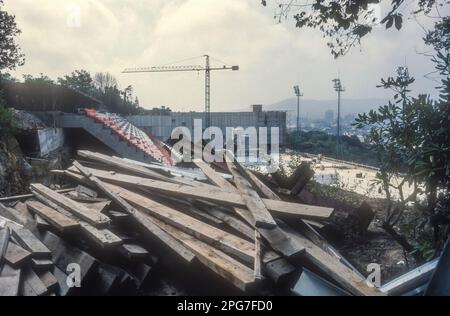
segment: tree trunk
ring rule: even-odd
[[[411,254],[414,258],[417,264],[421,264],[425,262],[424,258],[423,257],[420,253],[416,252],[414,252],[414,247],[409,243],[405,237],[397,233],[397,232],[393,227],[386,223],[383,223],[382,228],[389,234],[402,246],[405,251]]]

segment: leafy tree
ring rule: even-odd
[[[369,138],[371,145],[378,156],[381,166],[380,171],[377,176],[378,181],[386,195],[387,201],[386,217],[382,226],[389,233],[408,251],[420,250],[425,257],[432,257],[450,232],[450,211],[448,207],[450,200],[448,189],[450,185],[450,55],[439,53],[434,59],[439,74],[443,77],[440,89],[441,95],[439,101],[432,101],[428,95],[420,95],[416,98],[410,97],[408,86],[415,80],[407,75],[403,67],[399,70],[396,78],[391,77],[382,81],[381,87],[396,91],[393,101],[375,111],[359,115],[355,124],[358,128],[371,127]],[[394,228],[400,221],[405,211],[412,208],[422,211],[423,227],[428,224],[433,235],[427,248],[415,241],[412,245],[405,237],[398,234]],[[412,193],[408,195],[404,194],[406,185],[412,187]],[[395,200],[392,196],[392,190],[397,191],[400,200]]]
[[[443,17],[441,21],[436,22],[433,30],[428,31],[424,39],[425,43],[433,47],[437,51],[446,50],[446,51],[450,50],[450,17],[446,16],[448,17]]]
[[[18,66],[24,65],[24,56],[21,52],[19,47],[15,40],[16,40],[16,36],[20,34],[21,32],[17,27],[15,20],[15,16],[9,14],[1,8],[4,5],[3,0],[0,0],[0,72],[5,69],[14,70]]]
[[[42,73],[40,73],[39,77],[35,77],[29,74],[25,75],[23,75],[23,79],[24,83],[42,83],[53,84],[54,82],[52,79]]]
[[[15,130],[15,127],[14,114],[12,109],[8,108],[3,96],[3,92],[1,90],[0,93],[0,137],[12,134]]]
[[[64,77],[57,80],[59,84],[88,94],[93,92],[93,80],[89,72],[85,70],[75,70],[69,75],[64,76]]]
[[[450,0],[391,0],[390,9],[387,14],[381,17],[379,21],[375,15],[374,5],[382,4],[382,0],[363,0],[359,1],[351,0],[315,0],[311,1],[303,0],[286,0],[285,2],[277,5],[275,17],[280,21],[292,14],[298,28],[310,28],[319,29],[324,37],[328,39],[328,45],[332,53],[336,57],[341,56],[348,52],[349,49],[359,43],[363,37],[369,34],[377,23],[385,25],[386,29],[390,29],[394,27],[398,30],[402,29],[404,17],[404,11],[411,7],[418,8],[408,14],[414,15],[423,14],[428,15],[434,7],[442,7],[449,4]],[[269,1],[262,0],[262,3],[265,7]]]

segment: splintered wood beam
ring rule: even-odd
[[[246,240],[228,233],[222,230],[198,220],[181,212],[156,202],[149,198],[117,186],[110,184],[105,184],[110,190],[133,205],[135,205],[154,217],[183,231],[229,254],[239,258],[244,261],[249,263],[253,263],[254,259],[253,255],[254,251],[254,245]]]
[[[32,191],[35,197],[44,204],[66,217],[70,219],[75,222],[79,223],[80,231],[91,241],[97,245],[103,248],[109,248],[117,246],[121,244],[121,239],[117,236],[107,229],[97,228],[88,223],[78,219],[72,214],[45,197],[34,191]]]
[[[23,248],[32,253],[32,258],[51,258],[51,251],[33,234],[30,230],[23,228],[25,229],[21,229],[13,230],[12,234],[14,238],[19,244]]]
[[[25,219],[17,212],[16,211],[9,208],[0,203],[0,216],[1,216],[13,222],[23,225],[25,224]]]
[[[243,291],[246,291],[254,282],[254,278],[253,271],[243,264],[221,251],[201,241],[190,235],[185,233],[178,229],[154,218],[154,219],[163,229],[176,238],[197,255],[198,260],[211,270],[230,282]]]
[[[146,177],[163,180],[167,181],[169,178],[156,172],[150,170],[144,167],[122,161],[121,159],[98,153],[83,150],[79,150],[77,153],[80,157],[86,158],[114,167],[127,171],[140,176]]]
[[[74,231],[80,228],[80,224],[75,220],[66,216],[44,204],[37,201],[28,201],[26,204],[33,212],[37,214],[58,230],[62,232]]]
[[[369,286],[366,279],[348,267],[333,256],[329,254],[318,246],[301,235],[293,232],[292,231],[291,238],[304,245],[305,249],[305,258],[308,260],[318,268],[324,272],[343,287],[355,295],[364,296],[384,296],[384,294],[377,288]]]
[[[277,200],[281,200],[279,196],[275,193],[262,181],[251,171],[247,168],[237,161],[235,161],[234,164],[235,166],[239,171],[253,186],[262,198],[263,197],[264,197],[268,199]]]
[[[129,186],[136,186],[180,197],[187,197],[196,199],[205,200],[223,205],[242,207],[247,207],[240,194],[233,192],[229,192],[216,187],[198,190],[198,188],[177,184],[143,178],[93,169],[88,169],[94,176],[107,182],[111,182]],[[327,219],[331,216],[334,210],[331,208],[306,205],[298,203],[293,203],[267,199],[263,199],[264,204],[266,205],[267,209],[276,214],[287,216],[322,220]],[[65,174],[76,179],[76,174],[80,172],[74,168],[70,168]]]
[[[0,229],[0,272],[1,272],[5,260],[5,256],[7,252],[9,243],[10,235],[10,229],[7,227],[8,228]]]
[[[26,194],[22,195],[12,196],[8,197],[0,198],[0,203],[17,201],[18,200],[25,200],[33,197],[33,194]],[[65,189],[57,190],[54,192],[61,193],[66,193],[74,190],[76,188],[68,188],[70,189]]]
[[[113,248],[119,246],[123,243],[122,239],[107,229],[98,229],[87,223],[81,222],[80,225],[82,230],[87,237],[94,242],[99,246],[103,248]]]
[[[255,230],[255,246],[254,265],[254,279],[257,280],[262,280],[261,263],[261,236],[258,230],[256,228]]]
[[[157,238],[165,244],[186,261],[190,263],[195,259],[195,255],[189,250],[170,235],[168,234],[152,221],[152,219],[145,216],[123,199],[112,191],[108,186],[90,172],[91,171],[75,161],[74,164],[77,169],[82,173],[81,179],[86,179],[100,190],[119,206],[121,206],[124,211],[132,216],[144,229],[148,233]]]
[[[250,183],[240,174],[230,157],[229,158],[227,154],[226,160],[228,168],[232,175],[237,188],[241,195],[241,197],[248,209],[252,214],[254,221],[254,225],[259,228],[272,228],[277,226],[277,224],[256,191],[252,187]]]
[[[304,246],[293,239],[289,237],[289,235],[278,226],[273,228],[259,228],[258,230],[263,238],[268,242],[271,248],[289,258],[293,257],[297,257],[303,254],[305,250]],[[237,213],[248,223],[252,226],[253,218],[251,213],[248,209],[242,208],[234,208]]]
[[[8,246],[7,250],[4,256],[5,261],[12,267],[14,268],[18,268],[22,266],[23,264],[31,258],[31,254],[30,252],[15,244],[11,242],[8,245]]]
[[[217,186],[227,190],[231,192],[235,191],[236,189],[232,184],[225,179],[213,169],[212,169],[210,165],[203,161],[203,160],[196,159],[193,161],[196,166],[201,169],[206,176],[211,182]]]
[[[43,196],[59,206],[92,225],[98,228],[104,227],[110,224],[111,220],[103,214],[93,211],[78,203],[62,195],[57,193],[50,189],[40,184],[31,184],[30,188]]]
[[[287,257],[291,257],[298,256],[304,252],[304,247],[295,242],[286,236],[280,228],[276,227],[271,229],[259,228],[260,233],[273,249]],[[232,227],[243,233],[248,237],[253,239],[255,237],[253,228],[254,224],[253,216],[249,210],[241,207],[234,207],[233,210],[250,225],[250,227],[229,215],[212,207],[208,207],[209,211],[213,212],[212,214],[221,218]],[[278,265],[268,265],[269,261],[266,261],[266,268],[269,267],[271,277],[273,276],[276,281],[284,275],[292,273],[292,266],[284,259],[280,258]],[[198,165],[203,171],[212,183],[213,183],[220,187],[227,188],[233,187],[234,190],[236,190],[230,183],[219,180],[216,173],[208,164],[199,162]],[[267,257],[268,256],[263,256],[263,262]],[[277,195],[277,200],[281,200],[280,199]],[[272,261],[277,259],[275,256]]]
[[[31,267],[28,265],[23,268],[24,269],[24,273],[23,277],[21,281],[20,296],[42,296],[47,294],[48,290],[47,288],[38,277]]]
[[[125,171],[136,175],[148,178],[174,183],[182,184],[195,187],[202,187],[207,185],[200,182],[186,179],[178,177],[170,177],[166,176],[142,166],[132,163],[127,162],[120,158],[108,156],[103,154],[86,151],[78,151],[78,155],[82,157],[97,161],[105,164]]]

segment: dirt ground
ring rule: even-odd
[[[373,263],[381,265],[381,285],[409,271],[417,266],[416,262],[412,256],[404,252],[403,248],[387,233],[380,227],[385,215],[384,208],[384,201],[380,199],[369,199],[364,196],[359,194],[338,189],[334,189],[314,183],[308,187],[314,186],[317,194],[325,197],[323,203],[318,203],[327,206],[333,206],[336,210],[330,225],[324,227],[321,232],[328,241],[341,252],[344,257],[349,261],[364,275],[369,275],[371,271],[367,272],[368,265]],[[367,202],[371,207],[374,212],[374,218],[366,231],[360,231],[357,224],[358,212],[358,208],[363,202]]]

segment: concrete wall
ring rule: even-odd
[[[56,150],[61,149],[64,144],[65,139],[64,136],[64,130],[61,128],[46,128],[44,129],[39,129],[37,132],[40,150],[40,156],[43,157]]]
[[[211,124],[220,128],[225,136],[227,127],[235,128],[240,127],[246,128],[251,127],[267,127],[270,134],[270,127],[278,127],[280,134],[280,144],[284,145],[286,141],[286,112],[272,112],[256,111],[254,112],[215,112],[211,113]],[[146,129],[152,132],[152,134],[164,141],[170,138],[173,129],[177,127],[184,126],[193,131],[194,124],[194,120],[201,119],[204,125],[205,117],[204,113],[198,112],[175,112],[168,116],[132,116],[127,118],[132,124],[140,128]]]

